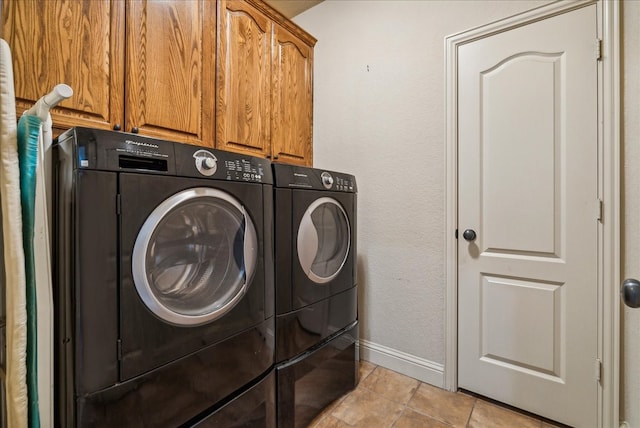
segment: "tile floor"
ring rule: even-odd
[[[550,428],[555,426],[543,421],[467,394],[448,392],[368,362],[362,361],[360,365],[360,382],[357,388],[328,406],[309,426],[315,428],[372,427],[415,428],[441,428],[454,427],[483,428],[487,427],[506,428]]]

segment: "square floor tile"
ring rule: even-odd
[[[419,386],[420,382],[412,378],[378,366],[359,384],[366,388],[383,396],[388,399],[405,405],[412,397]]]
[[[391,427],[399,417],[404,407],[403,405],[384,398],[384,397],[365,388],[361,387],[350,393],[331,413],[331,416],[336,418],[350,425],[358,427],[379,427],[377,428]]]
[[[464,394],[451,392],[423,383],[421,383],[415,394],[408,404],[409,407],[431,417],[456,427],[465,427],[468,421],[476,398]]]
[[[542,428],[542,422],[511,410],[498,406],[482,400],[478,399],[474,406],[469,423],[469,428],[483,428],[487,427],[504,428],[511,428],[515,427],[524,428]]]
[[[449,428],[452,426],[417,412],[408,408],[407,407],[393,427],[396,428]]]
[[[376,365],[367,361],[363,360],[360,360],[359,365],[359,381],[362,382],[376,367]]]
[[[311,428],[347,428],[352,426],[343,421],[334,417],[330,415],[324,415],[315,419],[309,426]]]

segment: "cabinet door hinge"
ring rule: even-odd
[[[595,50],[595,54],[597,62],[598,61],[602,60],[602,46],[603,44],[601,39],[596,39]]]
[[[455,232],[455,239],[458,239],[458,229],[456,229]]]
[[[596,210],[596,215],[597,221],[602,222],[603,222],[604,209],[604,205],[602,200],[598,198]]]
[[[596,359],[595,372],[596,381],[599,382],[601,381],[602,375],[602,362],[600,359]]]

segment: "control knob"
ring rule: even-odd
[[[213,154],[206,150],[197,150],[193,155],[195,162],[195,167],[202,175],[206,176],[210,176],[214,175],[217,169],[217,158]]]
[[[330,189],[333,185],[334,181],[332,175],[327,172],[323,172],[321,175],[322,184],[326,189]]]
[[[206,157],[208,158],[204,158],[203,162],[203,166],[207,169],[211,169],[215,167],[216,165],[216,163],[214,159],[212,158]]]

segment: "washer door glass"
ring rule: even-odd
[[[244,208],[237,200],[227,193],[212,188],[194,188],[177,193],[163,202],[152,212],[143,225],[134,245],[132,264],[134,283],[139,295],[153,313],[167,322],[178,325],[198,325],[218,319],[234,307],[245,293],[254,273],[258,250],[255,228]]]
[[[345,263],[350,249],[350,225],[344,209],[335,199],[324,197],[316,200],[309,206],[302,218],[298,231],[297,245],[299,261],[303,270],[309,279],[317,283],[325,283],[330,281],[338,275]]]

